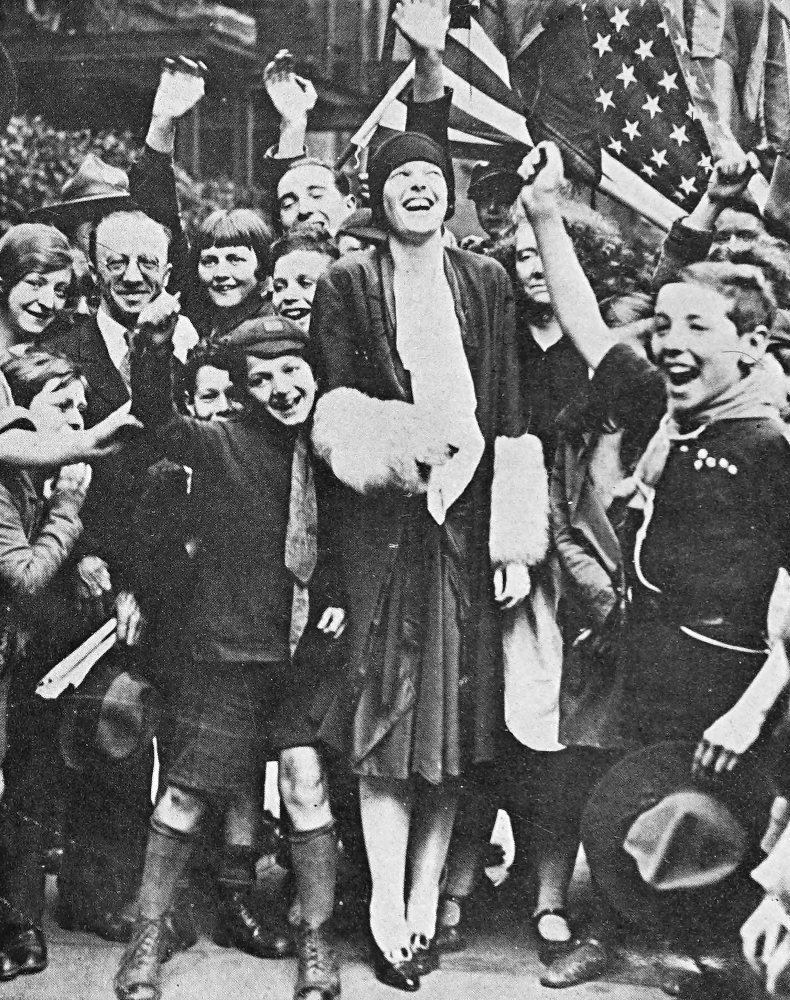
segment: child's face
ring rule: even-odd
[[[764,349],[764,333],[757,331],[741,335],[727,313],[732,303],[715,289],[695,284],[676,283],[664,286],[658,294],[656,305],[656,325],[651,342],[653,357],[667,379],[670,404],[674,412],[693,412],[703,408],[743,378],[741,362],[758,360]]]
[[[275,312],[294,321],[306,332],[309,328],[310,318],[317,280],[327,269],[331,261],[326,255],[314,251],[298,250],[280,257],[275,264],[272,283],[273,295],[272,301]]]
[[[257,288],[258,282],[257,271],[259,263],[255,251],[246,246],[229,246],[225,247],[210,247],[202,250],[198,263],[198,278],[205,287],[212,302],[218,308],[232,308],[239,305]]]
[[[230,396],[232,385],[231,379],[228,371],[209,365],[203,365],[198,369],[195,379],[195,390],[191,400],[187,404],[188,411],[193,417],[203,420],[211,420],[229,416],[235,408]]]
[[[309,418],[315,400],[316,384],[312,371],[308,363],[298,355],[285,355],[272,359],[263,359],[248,355],[246,359],[247,365],[247,391],[249,396],[277,421],[288,426],[298,426]]]
[[[84,416],[87,406],[85,385],[81,379],[75,378],[64,386],[60,378],[53,378],[48,381],[41,390],[31,401],[29,408],[38,429],[55,432],[70,431],[82,431],[84,427]]]

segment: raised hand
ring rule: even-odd
[[[300,121],[306,118],[317,102],[317,93],[310,79],[299,76],[294,72],[292,55],[286,48],[278,52],[272,61],[268,63],[264,70],[264,84],[272,103],[282,119],[287,122]]]
[[[117,596],[115,603],[115,610],[117,621],[117,633],[118,641],[130,647],[138,644],[143,632],[145,620],[138,602],[134,594],[129,591],[122,591]]]
[[[755,153],[751,152],[745,156],[737,158],[723,159],[716,162],[707,187],[707,196],[711,201],[725,205],[732,202],[745,191],[752,177],[759,168],[759,161]]]
[[[414,48],[429,51],[443,52],[450,23],[450,0],[399,0],[392,17],[397,27]]]
[[[543,207],[554,206],[565,182],[563,162],[559,148],[554,142],[545,141],[538,144],[523,160],[518,171],[524,182],[519,198],[522,206],[528,216]]]
[[[203,98],[205,91],[204,75],[208,70],[203,63],[191,60],[183,56],[173,59],[165,59],[154,103],[152,116],[170,119],[178,119],[192,109]]]
[[[180,292],[173,295],[164,290],[154,300],[146,305],[140,312],[135,329],[135,335],[140,335],[149,339],[154,345],[159,346],[171,340],[180,314]]]

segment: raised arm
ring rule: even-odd
[[[558,196],[564,182],[562,157],[557,146],[550,142],[541,142],[524,160],[519,170],[525,182],[520,195],[520,202],[534,230],[546,281],[549,289],[555,314],[565,335],[571,340],[589,367],[594,369],[617,340],[603,321],[592,287],[582,269],[564,224],[559,205]]]
[[[28,540],[12,496],[6,486],[0,484],[0,579],[6,592],[12,594],[14,598],[33,599],[43,592],[60,570],[73,550],[82,531],[79,513],[85,498],[90,479],[90,470],[85,466],[71,466],[62,470],[56,481],[46,517],[36,538]]]
[[[705,259],[712,245],[715,225],[722,211],[736,200],[745,190],[758,165],[755,154],[751,153],[744,157],[717,161],[711,174],[706,191],[690,215],[676,221],[665,239],[653,274],[652,283],[654,291],[676,279],[679,271],[687,265]]]

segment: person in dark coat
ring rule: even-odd
[[[124,762],[125,786],[119,789],[117,771],[103,773],[99,760],[82,772],[69,771],[71,808],[67,809],[67,848],[59,885],[61,897],[58,916],[63,926],[89,929],[113,939],[123,939],[132,927],[123,907],[132,902],[144,851],[145,821],[150,809],[150,784],[153,765],[153,748],[149,745]],[[87,316],[46,340],[46,346],[65,355],[85,373],[91,387],[86,423],[90,428],[120,408],[129,408],[129,341],[142,308],[159,294],[169,275],[169,236],[164,227],[138,210],[122,210],[105,216],[98,224],[91,239],[93,262],[102,296],[96,315]],[[146,675],[149,667],[140,643],[143,621],[135,511],[148,468],[156,457],[149,444],[140,440],[118,455],[95,465],[93,487],[82,513],[91,552],[106,563],[113,584],[105,580],[106,593],[118,619],[119,655],[130,659]],[[182,350],[197,339],[192,326],[184,319],[177,330]],[[118,808],[108,810],[107,803],[115,801]]]
[[[349,682],[322,721],[322,737],[347,753],[360,781],[362,821],[372,879],[370,918],[376,976],[391,986],[410,991],[437,965],[434,937],[440,877],[453,822],[459,780],[475,765],[491,759],[503,714],[499,608],[515,606],[528,590],[528,565],[541,559],[546,551],[545,478],[537,440],[524,439],[511,289],[505,270],[492,259],[442,246],[442,223],[451,214],[455,187],[446,145],[446,123],[433,136],[409,131],[382,143],[370,162],[370,189],[375,223],[389,233],[385,247],[343,257],[318,282],[311,324],[321,396],[312,433],[315,448],[342,485],[337,519],[345,589],[349,605]],[[396,10],[397,25],[423,58],[436,64],[435,93],[442,93],[441,58],[447,26],[442,5],[425,0]],[[410,890],[404,906],[407,857],[410,864]]]
[[[620,484],[618,496],[632,496],[639,523],[628,571],[633,593],[622,637],[621,655],[626,666],[621,700],[620,733],[625,746],[638,747],[673,739],[691,741],[701,749],[688,765],[699,772],[733,766],[738,758],[713,738],[717,723],[735,707],[765,665],[769,608],[779,575],[790,559],[790,521],[785,500],[790,484],[790,450],[763,359],[776,304],[758,268],[707,261],[687,268],[658,292],[650,352],[667,385],[668,412],[637,465],[633,478]],[[545,142],[521,167],[529,181],[520,197],[535,229],[552,297],[563,328],[592,369],[604,367],[615,347],[565,231],[555,198],[563,177],[562,159],[556,146]],[[588,941],[550,967],[541,980],[548,986],[569,986],[600,974],[612,958],[605,941]]]

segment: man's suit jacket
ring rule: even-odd
[[[147,468],[155,460],[149,442],[131,442],[121,453],[94,463],[92,481],[82,515],[87,543],[91,550],[107,560],[116,589],[136,587],[137,548],[133,514],[140,497]],[[87,380],[89,389],[86,425],[92,427],[129,401],[130,394],[120,373],[113,363],[95,317],[91,316],[55,333],[45,346],[64,354],[78,367]]]

